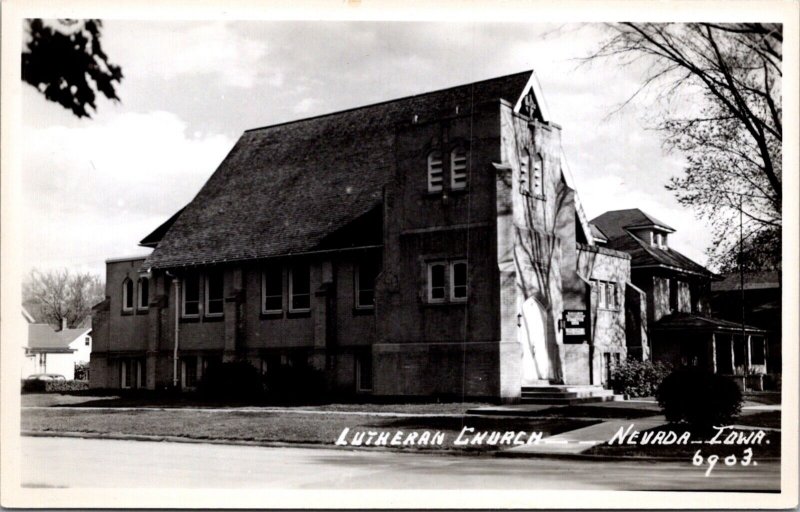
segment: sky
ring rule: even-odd
[[[637,90],[643,79],[643,64],[623,67],[614,62],[580,63],[607,35],[599,25],[570,26],[521,23],[326,22],[200,22],[106,20],[103,25],[102,44],[111,61],[121,66],[125,77],[117,89],[120,103],[100,99],[93,119],[79,119],[25,85],[23,95],[23,202],[26,225],[23,254],[29,268],[89,271],[105,276],[105,259],[148,254],[137,242],[192,199],[245,130],[532,69],[536,71],[552,119],[562,126],[562,144],[584,208],[590,219],[608,210],[638,207],[675,228],[670,245],[703,264],[711,230],[664,188],[670,177],[681,174],[684,157],[664,151],[660,136],[652,127],[654,109],[651,96],[644,94],[616,114],[617,107]]]

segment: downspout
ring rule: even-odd
[[[177,277],[167,271],[166,275],[172,277],[175,291],[174,306],[175,315],[174,332],[173,364],[173,388],[178,388],[178,365],[179,333],[179,324],[180,312],[179,308],[180,300],[180,282]]]

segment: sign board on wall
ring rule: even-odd
[[[589,340],[589,316],[586,310],[564,310],[562,323],[564,330],[564,343],[581,343]]]

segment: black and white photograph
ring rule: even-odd
[[[316,508],[789,508],[797,506],[798,270],[798,1],[630,2],[625,9],[600,2],[420,3],[414,8],[367,0],[285,3],[78,4],[10,1],[3,4],[2,173],[2,505],[6,507]]]

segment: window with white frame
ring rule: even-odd
[[[122,291],[122,307],[123,311],[132,311],[134,306],[134,291],[133,282],[130,278],[125,278],[123,282]]]
[[[428,276],[427,297],[429,302],[445,302],[447,289],[446,282],[446,271],[447,265],[443,260],[439,262],[432,262],[428,264],[427,271]]]
[[[467,187],[467,152],[464,148],[458,147],[451,151],[451,160],[450,164],[451,180],[451,189],[462,189]]]
[[[468,273],[466,260],[453,260],[449,261],[443,260],[437,261],[429,262],[427,266],[427,299],[429,303],[457,302],[462,302],[467,300],[468,294]]]
[[[593,293],[593,298],[597,301],[597,305],[599,309],[615,310],[619,309],[620,301],[619,300],[617,283],[613,282],[601,281],[594,280],[593,282],[594,286],[592,291]]]
[[[537,154],[534,159],[531,174],[531,192],[535,198],[544,198],[543,169],[543,160],[541,156]]]
[[[443,166],[442,155],[440,151],[433,151],[428,155],[427,164],[428,192],[438,192],[443,190]]]
[[[605,309],[607,306],[606,283],[601,281],[597,281],[598,295],[598,307]]]
[[[376,262],[362,261],[357,266],[354,274],[355,282],[355,307],[358,309],[374,309],[375,279],[378,273],[378,266]]]
[[[210,272],[206,275],[204,292],[205,304],[204,312],[206,317],[216,317],[223,316],[224,312],[224,284],[223,271],[216,271]]]
[[[450,263],[450,300],[455,301],[465,301],[467,298],[467,264],[466,260],[457,260]]]
[[[310,270],[308,265],[296,265],[290,269],[289,276],[289,312],[305,312],[310,310]]]
[[[182,317],[191,318],[199,316],[200,304],[200,286],[199,275],[195,273],[190,273],[183,278],[182,285]]]
[[[270,314],[283,312],[283,277],[282,268],[278,265],[272,265],[265,268],[262,273],[262,313],[266,313]]]
[[[149,305],[149,278],[143,277],[138,280],[138,306],[137,304],[138,309],[143,310],[148,309]]]

